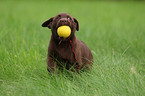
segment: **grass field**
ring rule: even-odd
[[[145,2],[82,2],[77,1],[73,2],[46,2],[39,1],[0,1],[0,96],[121,96],[143,96],[145,93]],[[79,74],[65,71],[59,75],[55,74],[49,75],[46,69],[46,60],[47,50],[50,38],[51,32],[46,28],[42,28],[41,25],[45,20],[62,12],[66,12],[78,19],[80,26],[80,31],[76,33],[77,37],[82,40],[88,45],[92,52],[94,57],[94,61],[93,68],[91,72],[84,72]]]

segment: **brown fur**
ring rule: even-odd
[[[91,69],[93,62],[93,58],[92,54],[90,50],[85,43],[77,39],[77,37],[75,35],[75,31],[78,31],[79,29],[79,24],[77,20],[69,15],[70,14],[65,13],[61,13],[57,15],[56,16],[49,19],[42,24],[42,27],[47,27],[52,30],[52,35],[50,41],[48,49],[47,62],[47,67],[48,71],[52,72],[58,69],[59,67],[61,70],[65,63],[66,64],[65,68],[68,69],[70,69],[71,68],[76,70],[77,71],[81,70],[79,69],[83,69],[87,68]],[[77,64],[75,59],[76,58],[74,58],[72,50],[69,39],[67,38],[60,38],[57,34],[57,28],[62,25],[66,25],[70,27],[71,29],[71,35],[69,37],[72,42],[72,44],[77,60]]]

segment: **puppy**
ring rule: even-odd
[[[79,24],[77,20],[69,15],[70,14],[65,13],[61,13],[57,15],[56,16],[49,19],[42,24],[42,27],[47,27],[50,29],[51,29],[52,34],[51,37],[49,44],[47,58],[47,69],[49,72],[53,72],[57,70],[57,69],[61,69],[65,68],[69,70],[75,71],[79,72],[78,71],[85,69],[91,69],[92,67],[93,62],[93,58],[92,54],[90,50],[84,42],[80,40],[79,41],[75,35],[75,31],[79,31]],[[64,25],[69,26],[71,29],[71,35],[67,38],[63,38],[58,36],[57,32],[57,28]]]

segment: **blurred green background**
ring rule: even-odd
[[[80,0],[76,1],[70,0],[49,1],[45,0],[44,1],[38,0],[28,0],[24,1],[20,0],[4,0],[0,2],[0,92],[1,96],[29,96],[33,95],[38,96],[103,96],[122,95],[133,96],[143,96],[145,93],[145,80],[144,76],[145,72],[145,26],[145,1],[129,0],[130,1],[120,0],[107,1],[101,0],[98,1],[94,0]],[[79,22],[80,26],[80,30],[76,32],[76,36],[81,40],[85,42],[91,50],[94,57],[94,61],[93,68],[91,72],[83,72],[79,74],[70,72],[66,70],[59,75],[55,74],[49,75],[46,69],[46,60],[47,50],[51,34],[51,31],[47,28],[42,28],[41,25],[44,21],[62,12],[65,12],[76,18]]]

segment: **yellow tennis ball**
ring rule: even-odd
[[[71,32],[71,30],[69,26],[61,26],[57,29],[57,33],[59,36],[60,37],[66,38],[70,36]]]

